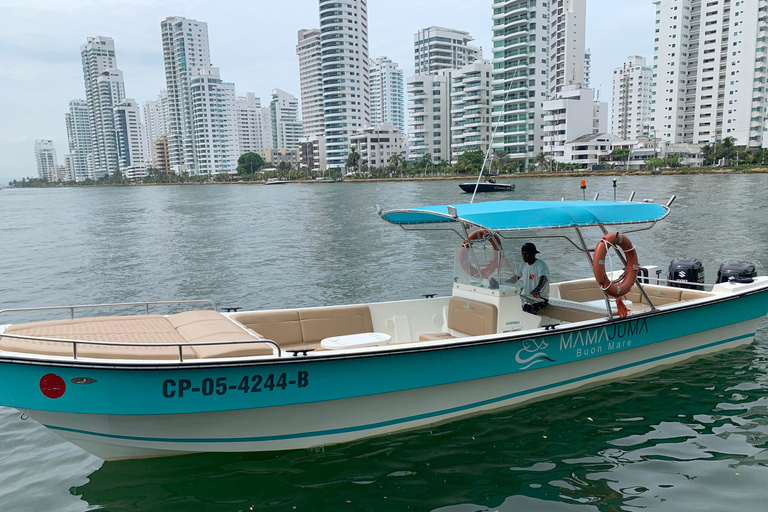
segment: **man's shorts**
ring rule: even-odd
[[[538,315],[538,312],[548,304],[548,300],[544,300],[543,302],[530,303],[526,303],[523,307],[523,311],[531,314]]]

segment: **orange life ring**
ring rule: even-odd
[[[637,253],[629,238],[621,233],[615,232],[605,235],[598,243],[594,251],[593,264],[593,273],[601,289],[608,295],[615,298],[621,298],[628,292],[635,283],[639,269]],[[626,260],[626,267],[624,273],[619,281],[613,281],[608,278],[605,269],[605,256],[610,246],[617,246],[623,250]]]
[[[482,241],[489,240],[494,250],[493,257],[479,271],[469,260],[469,250],[464,250],[460,251],[459,258],[460,265],[465,272],[472,277],[482,276],[483,279],[487,279],[500,268],[500,259],[501,241],[497,234],[493,234],[486,230],[480,229],[470,233],[468,242],[466,239],[462,244],[462,249],[469,249],[473,241]]]

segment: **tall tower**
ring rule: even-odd
[[[99,36],[87,38],[87,43],[81,46],[81,56],[86,96],[88,106],[91,134],[94,175],[97,179],[104,176],[110,175],[119,169],[118,157],[114,131],[113,107],[126,99],[122,72],[117,69],[114,42],[112,38]]]
[[[249,92],[243,97],[237,97],[236,101],[239,147],[239,152],[238,157],[243,154],[251,152],[261,154],[262,150],[267,147],[272,147],[271,124],[271,109],[261,107],[261,102],[260,98],[255,96],[255,93]]]
[[[87,179],[94,179],[91,157],[92,151],[92,147],[91,130],[87,102],[81,99],[74,99],[69,102],[69,112],[65,114],[69,153],[71,170],[74,176],[75,181],[81,182]]]
[[[433,26],[418,31],[414,36],[414,62],[415,74],[432,74],[437,71],[445,69],[457,69],[482,58],[482,48],[475,47],[467,44],[474,40],[467,32],[446,28]]]
[[[319,29],[303,29],[298,31],[298,41],[296,52],[299,58],[301,108],[303,124],[303,136],[311,141],[324,134],[323,108],[323,93],[321,47],[321,33]]]
[[[141,121],[139,104],[133,99],[127,99],[114,107],[115,135],[120,170],[127,176],[127,171],[143,171],[146,167],[146,141],[145,128]]]
[[[625,140],[636,140],[647,131],[647,125],[650,121],[651,107],[651,85],[653,81],[651,68],[647,66],[645,57],[630,56],[627,61],[622,67],[613,70],[613,86],[611,124],[611,133]]]
[[[151,165],[155,165],[155,141],[164,134],[168,133],[168,96],[166,90],[161,90],[156,100],[152,100],[143,102],[142,107],[146,138],[145,148],[148,148],[147,163]]]
[[[550,2],[548,21],[549,36],[547,40],[549,67],[549,96],[554,97],[567,85],[585,86],[585,65],[586,0],[562,0]]]
[[[281,148],[289,148],[294,149],[299,147],[302,134],[302,124],[298,119],[298,100],[292,95],[280,89],[273,89],[271,103],[270,103],[272,126],[272,146],[274,149]]]
[[[405,133],[403,70],[398,68],[398,64],[393,62],[386,56],[370,60],[371,114],[371,123],[374,128],[386,123],[390,123],[401,133]]]
[[[653,70],[653,88],[651,136],[675,142],[704,143],[716,142],[728,137],[735,137],[737,145],[756,147],[768,146],[766,130],[766,63],[768,20],[764,14],[768,7],[768,0],[723,0],[719,2],[696,0],[657,0],[656,41]]]
[[[207,23],[181,17],[169,17],[161,22],[161,27],[168,99],[168,132],[169,158],[172,171],[187,171],[193,174],[197,173],[197,160],[195,151],[194,108],[191,86],[192,78],[198,70],[211,67]]]
[[[57,171],[56,169],[58,164],[53,141],[46,139],[35,141],[35,156],[39,179],[50,181],[56,181]]]
[[[540,22],[546,18],[550,10],[539,2],[533,6],[526,0],[511,2],[507,0],[493,0],[493,38],[494,49],[493,60],[492,131],[497,130],[491,145],[494,151],[507,153],[514,158],[530,160],[543,149],[543,103],[549,91],[547,78],[549,69],[546,63],[549,53],[548,46],[541,45],[549,35],[549,26]]]
[[[349,151],[350,135],[370,124],[369,67],[367,12],[367,0],[348,0],[342,4],[334,0],[319,0],[319,15],[321,22],[321,38],[323,84],[324,126],[327,166],[332,169],[342,169],[345,165]]]

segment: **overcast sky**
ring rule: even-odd
[[[208,22],[212,64],[220,68],[222,80],[235,83],[238,96],[253,91],[268,105],[272,88],[280,88],[299,97],[298,61],[295,52],[298,29],[319,27],[317,0],[272,1],[257,0],[0,0],[0,19],[4,20],[0,37],[0,182],[37,175],[34,157],[34,139],[53,139],[60,165],[68,151],[64,118],[70,99],[85,98],[79,47],[91,36],[110,36],[115,40],[117,65],[124,73],[126,96],[141,102],[155,98],[165,84],[160,29],[160,22],[167,16],[181,16]],[[407,77],[413,74],[413,35],[417,30],[434,25],[468,31],[489,60],[491,56],[491,0],[368,0],[370,57],[388,56],[400,65]],[[655,12],[652,0],[588,0],[586,45],[592,50],[592,87],[600,90],[600,100],[610,101],[612,70],[622,64],[628,55],[642,55],[652,62]]]

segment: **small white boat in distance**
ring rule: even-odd
[[[452,296],[354,305],[227,312],[196,310],[167,316],[149,314],[151,303],[142,303],[147,314],[113,317],[80,317],[86,306],[38,309],[67,312],[70,318],[0,326],[0,405],[14,407],[71,442],[106,460],[207,452],[233,452],[299,449],[339,443],[415,428],[543,398],[753,342],[759,321],[768,311],[768,276],[689,289],[655,282],[634,282],[636,251],[625,234],[649,228],[669,214],[669,205],[591,201],[501,201],[475,204],[447,205],[378,212],[383,219],[406,229],[449,229],[458,234],[454,255],[434,264],[455,265]],[[518,286],[509,283],[523,235],[527,241],[534,231],[558,230],[566,247],[591,261],[602,284],[593,277],[551,284],[549,304],[535,315],[524,311]],[[606,276],[602,259],[592,260],[588,231],[598,240],[595,252],[614,251],[628,262],[629,270],[613,281]],[[0,310],[3,319],[29,310]]]

